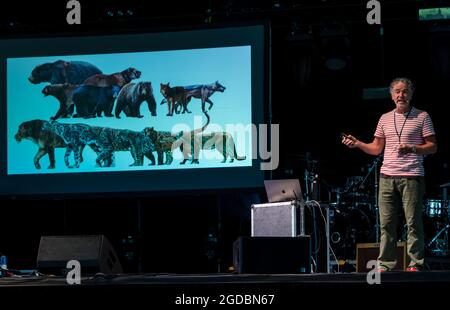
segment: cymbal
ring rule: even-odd
[[[450,182],[440,185],[441,188],[450,187]]]

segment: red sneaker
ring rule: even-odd
[[[409,266],[411,267],[407,267],[406,271],[409,272],[419,272],[420,270],[418,267],[414,266]]]

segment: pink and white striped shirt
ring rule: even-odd
[[[407,144],[420,145],[425,143],[424,138],[435,135],[433,124],[431,118],[427,112],[412,107],[410,113],[407,112],[402,114],[395,112],[395,109],[382,115],[378,123],[374,136],[385,139],[385,143],[383,164],[381,168],[381,173],[390,176],[424,176],[423,155],[411,153],[400,155],[397,150],[400,143]]]

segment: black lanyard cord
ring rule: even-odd
[[[394,125],[396,132],[397,135],[399,140],[399,143],[401,143],[401,138],[402,132],[406,123],[406,121],[408,118],[413,108],[412,106],[407,114],[403,124],[400,130],[400,132],[398,132],[396,121],[396,111],[394,111]]]

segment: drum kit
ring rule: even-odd
[[[352,259],[356,257],[356,245],[359,243],[366,243],[379,242],[378,210],[376,197],[375,193],[367,190],[363,183],[364,178],[360,176],[352,176],[347,179],[344,187],[335,189],[336,202],[330,203],[330,243],[336,255],[340,259]],[[444,199],[426,199],[424,202],[423,214],[425,235],[425,248],[427,256],[439,256],[441,257],[450,255],[449,241],[450,225],[450,200]],[[404,226],[402,232],[402,227],[399,227],[399,236],[406,239],[406,226]]]
[[[380,238],[378,202],[378,194],[379,171],[378,167],[382,160],[382,156],[378,156],[368,167],[364,176],[351,176],[347,178],[344,187],[332,187],[328,195],[329,199],[330,233],[329,238],[330,244],[338,260],[351,260],[356,258],[356,248],[358,243],[380,243]],[[440,186],[442,190],[441,199],[425,199],[423,208],[425,237],[425,246],[426,254],[430,256],[450,256],[449,240],[450,228],[450,199],[448,199],[447,191],[450,186],[450,182]],[[307,167],[305,175],[306,199],[314,198],[314,190],[316,186],[318,177],[314,170]],[[406,238],[406,227],[399,227],[398,233],[399,239]]]
[[[375,220],[371,204],[365,203],[342,203],[338,204],[332,203],[329,208],[330,220],[330,244],[338,259],[342,259],[344,260],[356,258],[356,245],[359,243],[375,242]]]
[[[356,245],[359,243],[376,242],[376,213],[371,195],[362,185],[363,177],[357,176],[347,178],[344,188],[338,188],[334,190],[337,201],[329,204],[330,218],[330,243],[337,258],[347,260],[356,258]]]
[[[366,243],[379,242],[377,230],[378,211],[375,207],[373,194],[363,191],[356,191],[355,186],[362,178],[353,176],[348,178],[344,190],[338,188],[336,196],[336,202],[330,203],[330,243],[333,247],[336,254],[339,259],[353,259],[356,255],[355,251],[357,243]],[[425,248],[428,256],[446,256],[450,255],[449,243],[450,221],[450,201],[441,199],[425,199],[424,204],[423,213],[425,234]],[[399,229],[399,235],[406,239],[406,226]]]
[[[336,203],[330,203],[330,243],[338,259],[351,260],[356,258],[356,245],[359,243],[368,243],[379,242],[378,205],[376,192],[378,192],[378,165],[382,157],[377,157],[369,167],[365,176],[354,176],[348,177],[343,188],[338,188],[334,190]],[[368,184],[368,178],[374,171],[374,184]]]
[[[434,199],[429,199],[425,201],[424,216],[424,224],[426,243],[425,248],[428,255],[437,256],[446,256],[450,254],[449,249],[449,234],[450,222],[449,218],[450,212],[449,213],[450,204],[448,200]]]

